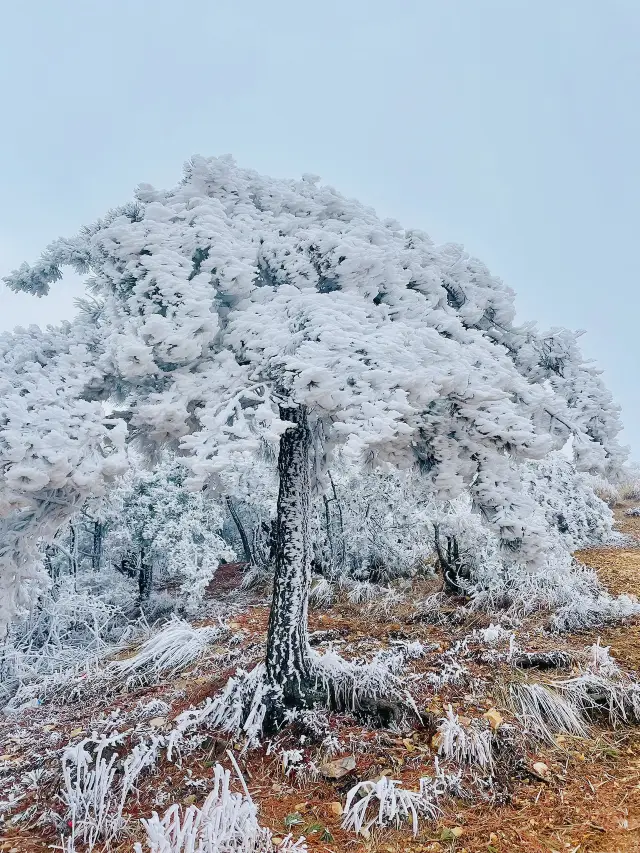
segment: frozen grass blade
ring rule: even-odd
[[[554,735],[560,733],[586,737],[588,733],[587,726],[579,708],[574,706],[571,701],[555,690],[538,683],[521,682],[509,684],[507,698],[514,713],[534,736],[554,743]]]

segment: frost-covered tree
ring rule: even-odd
[[[154,576],[179,582],[179,595],[189,607],[194,607],[201,599],[221,560],[231,559],[234,553],[220,535],[223,519],[220,506],[201,491],[190,491],[185,488],[185,467],[172,457],[165,457],[150,470],[140,466],[131,469],[110,493],[103,511],[107,525],[106,549],[110,562],[137,576],[141,601],[149,597]]]
[[[522,463],[520,474],[524,486],[534,501],[530,523],[539,527],[545,546],[542,558],[535,567],[524,565],[517,554],[501,548],[499,540],[473,509],[470,497],[465,495],[441,505],[433,515],[436,528],[436,547],[448,591],[468,595],[475,606],[490,609],[509,607],[517,611],[565,609],[575,611],[572,627],[584,627],[600,619],[605,620],[630,614],[628,601],[617,601],[606,594],[598,584],[596,577],[578,566],[572,556],[575,549],[614,541],[613,514],[605,502],[594,491],[598,481],[593,476],[576,471],[575,466],[561,453],[553,453],[541,460]]]
[[[265,445],[277,446],[279,479],[274,586],[262,696],[268,696],[268,714],[315,700],[319,662],[311,654],[307,638],[307,606],[310,578],[310,489],[323,486],[323,473],[337,446],[348,457],[402,470],[418,465],[441,500],[466,492],[498,543],[526,562],[541,560],[544,541],[519,476],[518,460],[542,457],[573,434],[597,462],[611,454],[615,437],[589,428],[582,415],[573,417],[568,391],[530,377],[518,354],[528,337],[513,327],[513,293],[455,246],[436,247],[423,232],[408,231],[305,175],[301,181],[274,180],[239,168],[229,159],[192,159],[181,183],[167,192],[140,185],[133,201],[68,239],[56,240],[33,267],[24,265],[5,280],[11,288],[44,296],[67,264],[86,276],[94,301],[72,325],[41,334],[34,348],[49,347],[50,354],[40,361],[16,359],[11,351],[26,335],[4,338],[0,450],[4,503],[10,511],[2,537],[2,582],[13,604],[20,581],[31,577],[34,553],[24,543],[48,534],[61,520],[54,507],[72,504],[110,475],[104,447],[115,438],[177,448],[190,467],[192,488],[215,484],[228,493],[236,471]],[[53,463],[46,419],[51,410],[60,420]],[[99,401],[117,398],[117,411],[107,418]]]
[[[559,535],[564,541],[568,551],[604,543],[613,539],[613,514],[609,507],[596,493],[598,479],[590,475],[577,471],[574,465],[560,453],[554,453],[545,459],[527,464],[523,473],[523,478],[536,502],[542,509],[552,534]]]
[[[96,362],[102,347],[99,329],[84,322],[43,331],[35,327],[0,336],[0,633],[16,613],[27,607],[46,577],[39,545],[41,539],[51,540],[58,529],[79,511],[87,497],[98,492],[127,466],[124,454],[126,424],[105,414],[98,390],[104,383],[104,369]]]
[[[323,573],[336,580],[344,576],[380,583],[402,576],[412,576],[433,553],[433,521],[437,512],[430,480],[415,469],[387,471],[349,464],[339,454],[328,475],[329,487],[315,503],[315,529],[316,549]]]

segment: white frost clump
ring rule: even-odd
[[[352,830],[368,838],[370,829],[375,825],[382,827],[393,825],[397,826],[411,817],[413,834],[417,835],[419,818],[435,821],[440,813],[439,800],[446,794],[460,797],[465,795],[461,780],[461,773],[453,774],[445,774],[440,768],[436,757],[435,762],[435,777],[421,777],[418,791],[412,791],[402,788],[400,782],[383,776],[376,780],[370,780],[359,783],[349,790],[344,809],[343,828]],[[370,805],[373,810],[373,816],[367,817]]]
[[[124,738],[124,734],[116,733],[109,736],[86,738],[74,746],[66,747],[62,756],[63,801],[67,807],[67,817],[71,823],[71,832],[67,847],[70,852],[74,850],[76,839],[79,835],[91,851],[100,839],[108,842],[118,836],[124,825],[122,813],[128,795],[136,786],[137,780],[143,772],[156,764],[163,741],[158,737],[152,737],[149,742],[143,741],[136,745],[123,761],[121,773],[116,773],[116,763],[120,757],[119,748]]]
[[[617,663],[610,653],[610,646],[602,646],[599,636],[597,642],[590,647],[590,654],[589,669],[596,673],[610,677],[619,675],[621,671]]]
[[[212,643],[228,634],[228,630],[222,626],[210,626],[195,628],[187,622],[174,617],[163,629],[143,643],[139,650],[132,657],[111,663],[104,674],[109,680],[126,679],[127,686],[149,678],[156,679],[163,675],[173,675],[198,659]]]
[[[272,853],[276,848],[270,830],[259,825],[257,809],[242,778],[244,793],[231,792],[230,787],[230,772],[217,763],[214,769],[213,788],[200,808],[193,804],[184,810],[177,804],[171,805],[162,818],[154,811],[151,818],[141,820],[147,833],[146,847],[150,853]],[[277,845],[278,853],[305,853],[307,848],[303,838],[295,841],[289,836]],[[133,848],[138,853],[143,853],[143,846],[137,842]]]
[[[491,646],[495,645],[503,639],[511,636],[511,632],[507,630],[500,625],[491,623],[487,628],[477,630],[477,636],[486,644]]]
[[[356,784],[348,793],[344,809],[343,828],[354,831],[367,837],[372,826],[376,824],[381,827],[393,825],[397,827],[406,820],[411,819],[413,835],[417,836],[419,817],[435,820],[440,812],[435,801],[423,796],[421,791],[416,792],[403,789],[399,781],[383,776],[377,781],[366,781]],[[367,820],[367,813],[371,804],[376,813]]]
[[[491,771],[493,765],[492,746],[492,733],[490,729],[479,730],[473,727],[466,727],[460,724],[458,716],[449,705],[446,713],[446,717],[442,719],[438,728],[440,739],[438,754],[463,766],[476,765],[482,769]]]
[[[298,749],[292,749],[290,750],[283,750],[281,753],[281,758],[283,771],[287,776],[290,775],[291,771],[299,766],[303,760],[304,756],[303,752]]]
[[[509,686],[509,700],[514,713],[534,736],[554,742],[554,735],[560,733],[585,737],[588,733],[585,721],[578,707],[558,692],[539,683],[514,683]]]

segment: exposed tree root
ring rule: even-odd
[[[169,755],[174,748],[179,749],[181,741],[188,732],[203,726],[246,738],[245,749],[259,742],[261,735],[274,733],[313,709],[323,709],[350,713],[374,727],[394,727],[409,715],[422,719],[411,697],[393,671],[405,661],[403,652],[381,653],[370,662],[345,660],[330,650],[322,656],[309,649],[310,676],[296,680],[289,680],[284,687],[269,681],[265,664],[259,664],[250,672],[240,671],[228,681],[222,692],[199,708],[183,712],[177,719],[176,726],[169,739]]]
[[[520,669],[529,669],[534,668],[542,670],[555,669],[562,669],[571,667],[575,662],[575,657],[567,653],[559,651],[554,651],[550,652],[525,652],[514,655],[511,659],[512,665]]]

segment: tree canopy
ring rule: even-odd
[[[582,359],[574,334],[561,329],[542,334],[532,325],[515,324],[514,293],[458,245],[435,246],[423,232],[407,230],[307,175],[298,181],[270,179],[236,166],[231,158],[192,158],[181,183],[165,192],[140,184],[132,201],[72,237],[53,242],[33,266],[24,265],[5,280],[10,288],[45,297],[66,264],[87,277],[88,296],[77,319],[58,328],[19,330],[0,339],[0,496],[3,520],[0,532],[0,585],[3,619],[11,618],[29,584],[37,580],[36,542],[123,467],[125,442],[174,447],[189,467],[191,488],[231,481],[262,445],[276,445],[289,425],[282,411],[295,405],[307,411],[316,479],[337,445],[351,458],[394,468],[419,467],[439,500],[451,499],[466,491],[503,546],[534,562],[540,555],[540,530],[518,467],[522,460],[542,458],[572,437],[577,464],[585,470],[613,473],[625,457],[615,438],[620,428],[618,412],[596,369]]]

